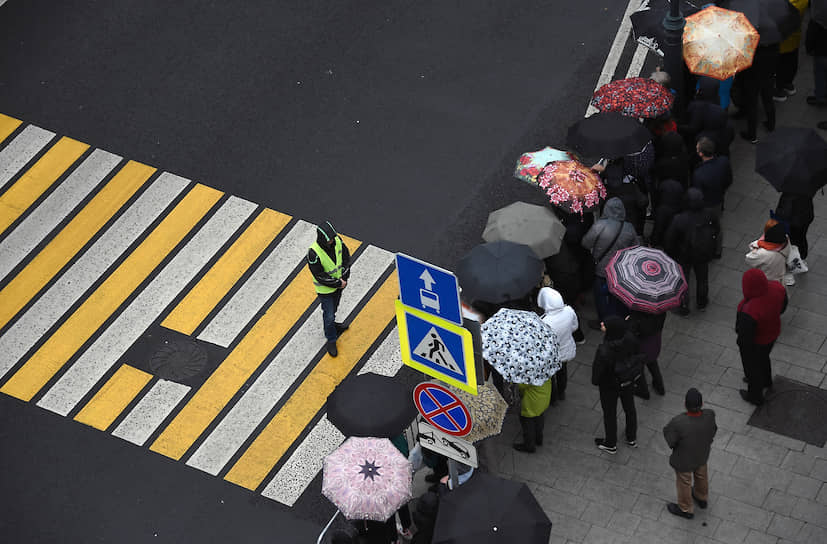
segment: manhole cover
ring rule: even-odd
[[[755,411],[748,421],[748,424],[779,434],[803,441],[822,448],[827,440],[827,390],[815,387],[777,375],[773,380],[773,389],[765,397],[765,403]]]
[[[189,378],[202,372],[206,366],[208,359],[206,350],[192,341],[179,340],[166,342],[150,359],[149,366],[152,373],[162,378],[175,381]]]

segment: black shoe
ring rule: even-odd
[[[597,447],[601,450],[613,455],[617,453],[617,446],[610,446],[606,444],[605,439],[601,438],[595,438],[594,441]]]
[[[340,335],[349,328],[349,326],[345,324],[341,323],[335,323],[334,321],[334,325],[336,332]]]
[[[698,302],[697,305],[697,309],[700,311],[705,311],[706,307],[708,306],[708,302],[704,301],[706,302]]]
[[[533,453],[535,452],[535,448],[530,448],[526,445],[523,443],[516,443],[518,444],[513,444],[513,448],[517,451],[528,453]]]
[[[746,390],[739,390],[739,395],[740,393],[741,398],[747,402],[757,406],[761,406],[765,400],[761,399],[757,400],[751,398]]]
[[[598,318],[594,320],[588,320],[587,323],[588,327],[594,330],[596,330],[600,331],[601,329],[601,322]]]
[[[787,93],[783,90],[778,90],[773,93],[772,99],[777,102],[786,102],[788,98],[788,97]]]
[[[658,395],[663,396],[665,395],[665,389],[663,384],[657,384],[653,383],[652,386],[655,391]]]
[[[752,135],[750,134],[746,131],[740,131],[740,136],[745,140],[753,144],[757,144],[759,141],[756,135]]]
[[[636,440],[628,440],[627,438],[626,443],[627,445],[632,448],[637,448],[638,446],[636,442]]]
[[[692,497],[696,504],[702,509],[706,509],[708,505],[708,501],[703,501],[697,498],[694,493],[694,488],[693,486],[691,493],[692,493]]]
[[[668,503],[667,506],[668,511],[674,515],[688,519],[693,519],[695,514],[688,512],[682,511],[678,505],[674,503]]]
[[[577,330],[572,333],[573,338],[576,344],[580,345],[584,344],[586,340],[585,337],[584,333],[578,328]]]
[[[337,357],[338,353],[337,347],[335,341],[328,341],[326,345],[326,349],[328,354],[332,357]]]

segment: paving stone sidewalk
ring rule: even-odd
[[[604,434],[597,388],[590,384],[591,362],[601,335],[589,330],[586,344],[578,347],[577,359],[569,364],[567,398],[547,413],[545,445],[534,456],[516,452],[510,447],[520,434],[516,410],[509,412],[502,434],[489,447],[495,473],[527,482],[553,521],[551,543],[748,543],[827,542],[827,450],[747,425],[753,407],[740,399],[742,370],[734,333],[736,307],[741,298],[741,280],[748,243],[759,236],[769,209],[776,205],[779,194],[754,171],[755,147],[737,136],[731,150],[735,181],[727,196],[724,218],[724,257],[710,265],[710,305],[705,312],[694,311],[686,319],[670,313],[665,326],[660,362],[668,394],[645,401],[636,398],[639,422],[638,449],[631,449],[619,440],[617,456],[597,451],[592,438]],[[789,288],[790,304],[782,318],[784,328],[772,354],[773,372],[827,390],[827,197],[819,193],[815,199],[815,221],[810,229],[809,273],[798,276],[797,284]],[[715,410],[719,428],[710,459],[710,508],[696,511],[694,520],[679,519],[666,511],[666,501],[675,501],[675,475],[668,463],[669,450],[662,436],[662,427],[683,408],[683,397],[688,387],[696,387],[703,393],[706,406]],[[776,103],[778,125],[811,127],[827,117],[827,110],[807,106],[804,99],[813,89],[812,62],[802,51],[800,69],[796,82],[799,92],[785,103]],[[624,427],[622,410],[618,409],[620,434]],[[744,128],[744,121],[736,123],[736,132]]]

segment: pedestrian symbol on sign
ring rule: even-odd
[[[450,371],[458,373],[463,373],[449,351],[446,347],[444,342],[434,327],[431,327],[428,333],[420,342],[415,349],[414,353],[419,356]]]

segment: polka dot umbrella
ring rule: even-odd
[[[606,275],[609,291],[631,309],[654,314],[660,313],[680,305],[681,298],[687,289],[687,283],[681,266],[662,251],[644,246],[634,246],[617,251],[606,267]]]

